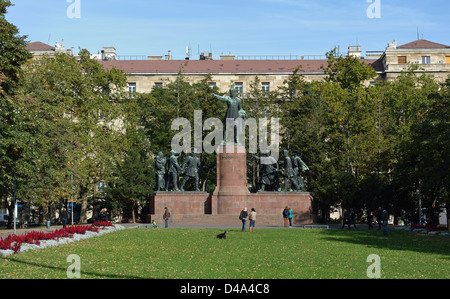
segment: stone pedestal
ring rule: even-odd
[[[149,212],[153,215],[152,219],[161,219],[164,212],[164,208],[167,207],[172,215],[203,215],[211,213],[210,200],[210,194],[205,192],[157,192],[153,197],[150,206],[151,211]]]
[[[283,225],[282,211],[287,206],[293,210],[293,224],[310,224],[314,222],[312,210],[312,198],[308,192],[266,192],[250,193],[247,187],[247,168],[245,147],[237,145],[220,145],[217,151],[217,186],[212,194],[197,192],[157,192],[152,199],[151,208],[152,219],[156,219],[157,223],[162,223],[162,215],[164,211],[164,207],[168,207],[172,215],[170,222],[174,225],[242,225],[237,216],[245,206],[249,212],[254,207],[257,213],[256,225]]]
[[[238,215],[242,209],[246,204],[247,198],[250,194],[247,187],[247,177],[246,156],[245,147],[238,145],[224,145],[217,148],[217,184],[212,196],[212,214],[231,214]]]

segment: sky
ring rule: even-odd
[[[54,46],[56,41],[63,42],[66,48],[85,48],[95,55],[105,46],[115,46],[118,55],[166,55],[170,49],[173,59],[185,59],[187,45],[191,50],[191,59],[198,59],[200,53],[207,51],[213,53],[213,59],[218,59],[221,54],[248,55],[323,55],[338,45],[345,55],[349,45],[360,45],[364,55],[365,51],[381,51],[394,39],[400,45],[413,41],[418,37],[435,42],[450,45],[450,0],[227,0],[172,0],[168,1],[138,0],[11,0],[15,6],[9,8],[6,19],[18,27],[21,35],[26,35],[29,42],[38,41]]]

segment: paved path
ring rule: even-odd
[[[169,228],[182,228],[205,229],[241,229],[242,227],[240,223],[235,224],[237,225],[170,225],[169,223]],[[49,228],[43,227],[33,227],[22,229],[17,228],[15,232],[19,235],[24,234],[30,231],[36,231],[51,232],[56,230],[62,228],[62,225],[54,225]],[[142,229],[151,228],[151,224],[133,223],[119,223],[127,228]],[[256,225],[256,229],[290,229],[283,226],[269,225],[260,226]],[[8,235],[13,234],[13,229],[7,229],[4,227],[0,227],[0,237],[5,237]],[[368,226],[365,224],[359,224],[356,228],[351,228],[351,230],[367,230]],[[328,229],[342,229],[342,224],[328,224]],[[304,225],[294,225],[291,229],[304,229]],[[318,225],[317,229],[318,228],[324,229],[323,225]],[[378,226],[374,226],[374,230],[378,230]],[[158,226],[159,228],[164,227],[160,223]],[[389,230],[393,228],[393,226],[389,226]],[[248,223],[245,228],[248,230]],[[346,230],[349,228],[343,228]]]

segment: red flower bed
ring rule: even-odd
[[[107,221],[102,222],[97,222],[92,225],[88,225],[84,226],[81,225],[77,226],[69,226],[65,228],[58,229],[52,232],[47,233],[40,231],[31,231],[25,234],[21,235],[9,235],[5,238],[0,238],[0,250],[12,250],[16,253],[19,252],[22,243],[34,244],[39,246],[41,240],[52,240],[62,238],[71,238],[75,234],[85,234],[87,231],[98,232],[100,228],[108,226],[114,226],[111,222]]]
[[[93,226],[102,227],[110,227],[115,226],[109,221],[98,221],[94,223]]]
[[[439,226],[435,227],[431,227],[427,229],[430,231],[442,231],[447,230],[447,227],[443,226]]]
[[[429,231],[440,231],[447,230],[447,227],[445,226],[430,227],[429,225],[412,225],[411,228],[411,230],[416,229],[427,229]]]

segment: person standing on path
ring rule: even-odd
[[[367,212],[367,216],[368,228],[369,230],[373,229],[373,224],[374,214],[372,210],[373,209],[369,209]]]
[[[165,228],[169,228],[168,227],[169,218],[171,217],[171,215],[168,208],[166,206],[164,209],[165,211],[163,215],[163,218],[165,222]]]
[[[353,208],[350,209],[349,220],[349,227],[351,227],[352,223],[355,229],[356,227],[355,221],[356,217],[356,214]]]
[[[284,221],[284,227],[288,227],[289,221],[289,208],[290,207],[286,206],[282,213]]]
[[[383,231],[383,235],[385,236],[389,236],[389,232],[387,227],[389,218],[389,214],[387,210],[385,208],[382,212]]]
[[[65,228],[67,224],[68,218],[68,214],[65,208],[62,209],[61,217],[63,228]]]
[[[248,216],[247,209],[248,208],[244,207],[240,214],[239,218],[242,222],[242,232],[245,232],[245,228],[246,222]]]
[[[288,215],[289,221],[289,228],[292,228],[292,223],[293,213],[292,208],[289,208],[289,217]]]
[[[342,230],[347,224],[349,230],[350,228],[350,216],[347,210],[345,208],[344,210],[342,222]]]
[[[377,211],[376,214],[376,219],[378,223],[378,229],[381,230],[382,224],[383,223],[382,218],[382,210],[381,206],[380,206]]]
[[[249,217],[250,222],[249,227],[249,232],[254,232],[255,230],[256,213],[255,209],[253,208],[252,207]]]

